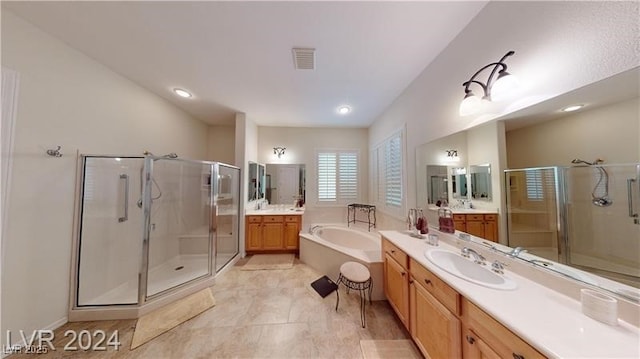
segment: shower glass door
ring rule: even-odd
[[[567,263],[593,270],[604,276],[609,276],[621,281],[635,282],[636,287],[640,281],[640,227],[637,223],[640,206],[640,164],[630,165],[608,165],[573,167],[565,169],[566,217],[568,240]]]
[[[143,214],[137,203],[141,196],[141,179],[143,163],[143,158],[82,156],[82,176],[81,207],[78,256],[76,306],[85,306],[128,304],[138,304],[138,275],[141,266],[142,250],[141,236],[143,225]]]
[[[240,190],[239,186],[240,182],[240,171],[238,168],[218,163],[217,168],[218,168],[217,181],[214,185],[216,194],[215,199],[216,216],[215,223],[215,242],[216,246],[215,257],[215,269],[217,273],[220,270],[236,256],[239,252],[239,214]]]
[[[505,171],[507,215],[508,237],[508,245],[513,248],[518,247],[526,248],[532,254],[555,261],[559,261],[559,197],[559,175],[557,167],[541,167]]]
[[[210,221],[212,213],[211,180],[213,163],[158,157],[147,157],[146,162],[149,175],[146,181],[145,193],[150,215],[148,227],[148,264],[146,293],[147,298],[194,280],[211,275],[212,257],[212,237],[210,229]]]

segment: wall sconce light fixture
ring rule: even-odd
[[[459,112],[460,116],[467,116],[478,112],[482,106],[483,101],[499,101],[508,95],[517,85],[517,79],[512,75],[507,72],[507,66],[504,62],[505,59],[515,53],[514,51],[509,51],[497,62],[491,63],[483,67],[479,70],[467,81],[463,83],[465,96],[459,107]],[[485,84],[475,78],[483,71],[488,68],[492,68],[491,72]],[[469,87],[473,83],[479,85],[482,89],[484,93],[482,99],[475,95]],[[497,71],[497,78],[494,78]]]
[[[447,152],[447,157],[454,158],[458,157],[458,155],[457,150],[445,150],[446,154]]]
[[[279,159],[283,154],[284,156],[285,152],[286,148],[282,147],[274,147],[273,149],[274,151],[274,155],[275,153],[278,157]]]

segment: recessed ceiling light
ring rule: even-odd
[[[187,91],[183,89],[178,88],[174,88],[173,91],[179,96],[185,98],[191,98],[192,96],[192,94]]]
[[[345,115],[351,112],[351,107],[344,105],[346,106],[342,106],[338,107],[337,112],[342,115]]]
[[[585,106],[581,104],[579,105],[575,105],[569,106],[565,108],[562,109],[563,112],[570,112],[578,110],[583,107]]]

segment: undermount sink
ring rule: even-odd
[[[424,254],[426,258],[438,267],[453,275],[473,283],[490,288],[504,290],[512,290],[517,288],[517,284],[512,280],[503,276],[493,272],[482,265],[474,263],[471,259],[467,259],[456,253],[450,251],[439,249],[429,249]]]

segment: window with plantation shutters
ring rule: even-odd
[[[385,144],[385,170],[384,174],[385,182],[385,204],[394,207],[401,207],[402,203],[402,154],[401,137],[399,133],[388,140]]]
[[[318,201],[321,203],[349,203],[357,200],[359,191],[358,181],[358,152],[351,150],[325,150],[317,152],[317,157]]]
[[[371,160],[370,164],[371,172],[371,198],[376,205],[388,213],[398,216],[403,216],[404,207],[403,168],[404,144],[404,130],[398,130],[371,150]]]
[[[537,170],[527,170],[525,173],[525,179],[527,199],[531,201],[542,201],[548,197],[552,198],[555,192],[555,177],[553,169],[539,169]]]

